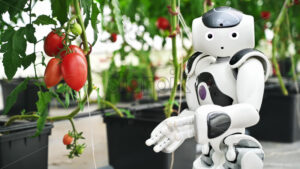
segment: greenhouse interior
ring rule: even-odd
[[[0,0],[0,158],[0,169],[300,169],[300,0],[118,0]]]

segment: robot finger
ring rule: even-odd
[[[157,145],[152,149],[157,153],[161,151],[171,143],[171,140],[169,138],[165,137],[160,141],[159,141]]]
[[[150,135],[152,136],[147,140],[146,141],[146,145],[149,146],[150,146],[156,143],[157,142],[164,136],[161,131],[156,131],[158,132],[154,132]]]
[[[184,117],[176,119],[173,120],[168,122],[167,125],[171,127],[178,127],[186,125],[190,125],[193,124],[194,120],[194,116],[186,116],[188,117]]]

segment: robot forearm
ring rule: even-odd
[[[259,120],[259,115],[256,109],[250,104],[244,103],[240,103],[242,104],[237,104],[229,106],[223,107],[215,105],[208,105],[200,106],[197,110],[195,114],[195,118],[194,122],[195,126],[195,133],[196,139],[198,143],[204,143],[208,142],[208,141],[226,133],[228,133],[232,130],[242,129],[256,124]]]

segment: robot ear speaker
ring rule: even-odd
[[[186,69],[185,71],[188,76],[192,70],[193,65],[195,60],[197,60],[195,59],[203,53],[200,52],[195,52],[189,59],[187,62]]]

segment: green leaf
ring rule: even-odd
[[[0,13],[1,15],[6,12],[8,12],[10,16],[11,21],[16,15],[21,13],[25,8],[25,6],[27,2],[27,0],[1,0],[0,3]]]
[[[45,92],[39,91],[38,94],[39,99],[36,104],[37,106],[38,113],[39,117],[37,121],[37,130],[35,134],[35,136],[38,136],[40,134],[44,127],[46,120],[46,119],[48,115],[48,105],[52,98],[52,94],[49,92]]]
[[[28,42],[32,43],[36,43],[37,41],[35,35],[34,37],[35,29],[32,24],[28,24],[27,26],[26,24],[25,31],[26,37]]]
[[[119,32],[123,38],[124,39],[125,39],[124,36],[124,30],[122,21],[122,17],[121,12],[119,6],[119,1],[117,0],[112,0],[111,3],[113,8],[112,11],[114,16],[115,22],[116,20],[117,27]]]
[[[98,30],[97,26],[98,20],[97,18],[100,13],[100,9],[99,9],[97,4],[96,3],[92,3],[92,9],[91,20],[91,24],[94,31],[94,40],[92,44],[93,45],[95,44],[98,38]]]
[[[86,28],[90,20],[91,15],[90,13],[93,0],[81,0],[80,2],[81,4],[81,8],[82,6],[85,16],[86,14],[84,22],[84,25]]]
[[[11,35],[10,39],[7,44],[7,49],[4,54],[3,57],[3,62],[5,73],[7,77],[9,80],[12,79],[15,74],[17,70],[17,68],[21,66],[21,56],[25,56],[26,55],[25,53],[27,45],[25,37],[24,38],[25,33],[24,28],[20,28],[18,31],[14,31]]]
[[[53,97],[55,97],[58,102],[65,108],[66,108],[65,104],[63,103],[58,94],[51,90],[49,92],[51,93]]]
[[[131,114],[133,113],[129,112],[131,111],[127,109],[119,109],[120,111],[125,113],[127,118],[135,118],[135,116]]]
[[[70,101],[70,97],[68,91],[65,95],[65,103],[66,107],[69,107]]]
[[[69,6],[72,1],[73,0],[51,0],[51,6],[52,12],[52,16],[57,18],[57,19],[60,23],[62,25],[66,22],[68,21]]]
[[[3,34],[1,34],[1,40],[2,42],[6,42],[10,40],[15,31],[14,30],[13,28],[9,28],[11,29],[7,29],[4,33],[3,31]]]
[[[15,103],[18,97],[18,94],[23,91],[27,88],[27,85],[29,80],[28,78],[26,79],[17,86],[9,95],[6,99],[6,103],[4,109],[4,114],[7,114],[12,107]]]
[[[31,64],[32,63],[34,63],[36,59],[36,55],[37,54],[33,53],[29,55],[28,55],[23,58],[22,59],[22,66],[25,68],[23,69],[27,69]]]
[[[56,25],[56,21],[50,17],[46,15],[41,15],[34,21],[33,22],[34,24],[39,25],[52,25],[50,24]]]

